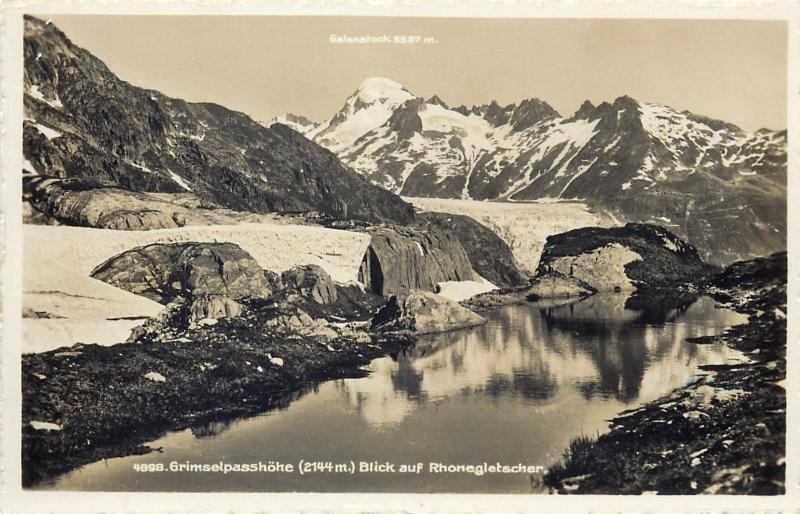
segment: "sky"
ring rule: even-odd
[[[241,111],[262,122],[289,111],[320,121],[333,115],[366,77],[380,76],[400,82],[413,94],[427,98],[435,94],[451,105],[480,105],[494,100],[503,105],[534,97],[546,101],[563,115],[572,114],[586,98],[596,104],[627,94],[642,102],[658,103],[731,122],[747,130],[786,128],[787,52],[787,28],[784,21],[514,19],[230,16],[58,16],[49,17],[75,42],[103,60],[119,77],[133,84],[190,101],[208,101]],[[330,36],[386,36],[417,35],[435,42],[408,44],[331,44]]]

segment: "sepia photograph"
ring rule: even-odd
[[[783,19],[696,19],[124,14],[54,12],[21,15],[21,118],[5,118],[21,132],[19,169],[4,169],[4,181],[19,184],[19,241],[5,240],[21,252],[20,337],[16,361],[4,360],[3,374],[18,373],[21,404],[4,406],[20,416],[19,481],[26,492],[437,493],[537,495],[702,495],[781,496],[787,494],[787,409],[787,269],[790,72],[790,23]]]

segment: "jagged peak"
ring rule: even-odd
[[[613,106],[618,109],[629,108],[637,108],[641,105],[637,100],[627,95],[623,95],[615,99],[613,103]]]
[[[561,116],[554,108],[547,103],[537,98],[530,98],[524,100],[514,107],[509,121],[516,132],[528,128],[545,119],[557,118]]]
[[[596,107],[591,101],[587,99],[581,105],[578,110],[574,113],[573,118],[584,118],[589,116],[596,108]]]
[[[426,103],[434,105],[438,105],[445,108],[445,109],[449,109],[449,107],[438,95],[434,95],[427,100],[426,99]]]

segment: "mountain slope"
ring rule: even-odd
[[[376,187],[344,166],[334,154],[281,124],[266,128],[245,115],[211,103],[190,103],[131,85],[119,79],[96,57],[72,44],[66,36],[53,25],[31,17],[25,17],[24,56],[25,114],[23,147],[26,170],[44,175],[93,178],[138,191],[169,192],[187,191],[234,209],[257,212],[277,211],[282,212],[318,211],[334,217],[407,223],[413,219],[413,209],[395,195]]]
[[[438,96],[427,100],[414,96],[399,84],[385,79],[367,79],[334,117],[320,124],[306,123],[300,129],[310,138],[337,152],[341,160],[376,184],[406,196],[484,200],[529,201],[540,199],[581,199],[597,210],[628,221],[660,223],[695,245],[707,261],[723,264],[785,249],[786,215],[786,131],[761,130],[752,134],[724,122],[654,104],[641,103],[627,96],[595,106],[587,101],[572,116],[564,117],[542,100],[530,99],[503,107],[495,102],[483,106],[450,108]],[[334,137],[331,127],[348,127],[345,137]],[[359,101],[363,91],[380,90],[365,101]]]

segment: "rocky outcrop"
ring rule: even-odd
[[[424,230],[408,227],[391,226],[371,228],[365,231],[371,235],[371,241],[363,260],[359,272],[359,281],[374,293],[382,296],[405,295],[416,288],[435,292],[438,282],[473,280],[477,279],[465,250],[454,235],[434,230]]]
[[[583,228],[548,237],[536,275],[540,281],[545,278],[572,277],[597,290],[631,290],[642,287],[672,287],[691,282],[697,283],[714,273],[716,268],[703,262],[696,249],[665,229],[654,225],[642,224],[628,224],[623,227],[605,228]]]
[[[417,225],[421,227],[455,235],[466,252],[472,267],[479,275],[501,288],[517,286],[523,284],[525,280],[520,272],[510,248],[494,231],[468,216],[455,214],[432,212],[417,213],[416,220]]]
[[[414,291],[403,299],[393,296],[374,318],[372,324],[373,328],[384,331],[408,331],[419,335],[449,331],[476,326],[486,323],[484,318],[467,308],[453,301],[427,291]]]
[[[134,86],[119,79],[101,60],[71,42],[55,25],[26,15],[24,25],[24,106],[23,149],[26,168],[41,175],[99,179],[131,191],[178,193],[188,192],[226,207],[242,211],[291,213],[316,211],[335,218],[406,224],[413,220],[414,210],[397,196],[373,185],[341,163],[335,155],[282,124],[265,127],[246,115],[212,103],[191,103]]]
[[[393,113],[387,122],[392,129],[396,131],[401,138],[407,139],[422,131],[423,127],[422,121],[417,112],[423,104],[422,99],[412,99],[407,101]]]
[[[92,277],[120,288],[165,304],[179,296],[198,297],[208,297],[192,309],[198,312],[235,312],[237,308],[223,299],[234,301],[256,298],[266,298],[272,294],[274,286],[253,258],[236,245],[229,243],[181,243],[177,244],[154,244],[130,250],[111,258],[92,271]]]
[[[63,181],[58,179],[34,176],[26,178],[23,182],[24,199],[37,211],[61,224],[120,230],[144,230],[179,227],[185,225],[185,217],[177,205],[168,210],[166,202],[149,202],[145,194],[128,191],[116,188],[101,188],[97,182],[83,181]]]
[[[297,266],[284,272],[281,277],[283,284],[286,288],[296,290],[303,296],[307,297],[320,304],[328,304],[335,303],[338,299],[337,287],[331,278],[320,266],[314,265],[305,265],[303,266]]]
[[[460,302],[464,306],[476,312],[482,312],[510,305],[520,304],[528,302],[539,302],[548,301],[548,304],[557,303],[569,303],[597,293],[597,290],[581,280],[554,271],[535,279],[531,283],[521,286],[500,289],[476,295]]]
[[[555,271],[537,278],[533,281],[532,285],[525,290],[527,300],[532,301],[550,298],[561,298],[582,297],[591,295],[597,292],[597,290],[583,281],[573,276],[564,275]]]
[[[279,333],[324,339],[332,339],[340,336],[330,325],[326,319],[322,318],[314,318],[306,312],[295,305],[287,302],[285,302],[278,307],[278,311],[264,323],[265,327],[278,331]]]
[[[195,297],[190,306],[190,321],[211,320],[222,318],[240,316],[243,311],[243,306],[239,303],[224,295],[202,295]]]
[[[29,208],[23,222],[34,224],[57,224],[119,230],[137,231],[180,227],[194,225],[223,225],[248,223],[273,222],[276,215],[249,213],[231,210],[189,193],[152,193],[127,190],[92,179],[64,179],[35,175],[23,175],[23,203]]]

